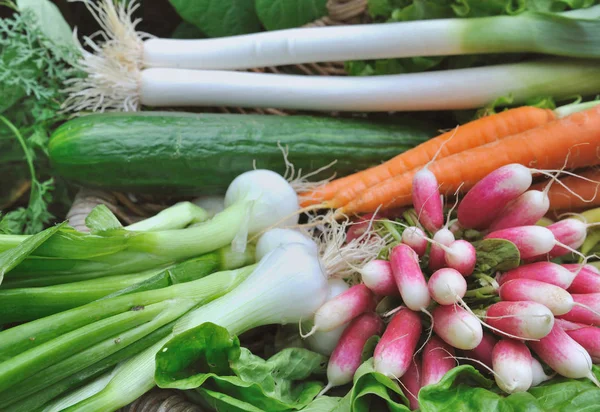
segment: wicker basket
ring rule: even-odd
[[[127,225],[155,214],[174,203],[174,199],[160,199],[92,189],[81,188],[75,199],[67,217],[71,225],[79,231],[89,231],[85,225],[85,218],[94,207],[101,204],[105,205]],[[188,401],[182,392],[155,388],[119,411],[121,412],[193,412],[204,411],[199,406]],[[314,27],[334,25],[363,23],[369,21],[366,11],[368,0],[327,0],[328,15],[314,22],[307,25],[307,27]],[[292,66],[293,71],[309,75],[345,75],[344,64],[340,63],[306,64]],[[269,115],[288,115],[292,112],[275,109],[255,109],[251,110],[239,108],[220,108],[216,110],[227,113],[255,113]],[[281,73],[285,70],[275,67],[267,67],[258,69],[251,69],[252,72]]]

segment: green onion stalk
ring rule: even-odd
[[[45,286],[117,275],[136,273],[158,268],[165,268],[176,263],[211,252],[229,245],[237,252],[244,252],[250,239],[277,225],[297,225],[299,207],[297,194],[290,184],[279,174],[266,170],[254,170],[240,175],[230,184],[225,197],[225,209],[210,219],[187,228],[144,232],[125,230],[107,208],[98,207],[86,220],[86,225],[92,229],[92,234],[81,233],[64,226],[38,246],[15,267],[3,274],[5,283],[14,287]],[[16,247],[5,251],[10,256],[20,247],[26,248],[28,238]]]
[[[232,252],[230,245],[216,251],[172,265],[165,269],[151,269],[138,273],[116,276],[109,276],[101,278],[41,287],[21,287],[27,284],[27,280],[19,280],[5,283],[0,291],[0,325],[15,322],[20,322],[33,320],[83,305],[99,299],[167,287],[174,284],[187,282],[202,278],[218,271],[235,269],[254,263],[254,247],[249,245],[243,253]]]
[[[322,263],[313,248],[304,244],[295,243],[280,246],[265,256],[251,275],[232,291],[206,305],[190,311],[176,322],[172,333],[145,350],[120,365],[109,378],[103,377],[77,394],[71,394],[57,400],[48,410],[63,410],[71,412],[104,412],[113,411],[131,402],[156,385],[155,378],[155,358],[158,352],[169,350],[169,342],[174,336],[186,333],[207,322],[214,323],[226,328],[232,334],[239,334],[256,327],[271,324],[296,324],[311,317],[326,299],[329,289]],[[168,387],[168,382],[158,382],[161,387]],[[60,408],[53,407],[60,404]]]
[[[168,287],[107,298],[8,329],[0,333],[0,403],[5,411],[32,411],[55,397],[86,382],[104,372],[117,363],[147,348],[169,334],[176,320],[193,308],[207,303],[225,294],[234,288],[251,274],[256,266],[249,266],[239,269],[215,273],[201,279]]]

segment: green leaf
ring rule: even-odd
[[[277,30],[302,26],[328,14],[326,4],[328,0],[255,0],[255,5],[257,14],[261,22],[267,30]]]
[[[16,4],[21,12],[29,12],[34,15],[39,29],[51,42],[58,46],[64,46],[72,49],[75,45],[73,38],[73,34],[70,27],[63,17],[57,6],[49,0],[16,0]]]
[[[85,220],[86,226],[90,229],[92,234],[98,234],[123,228],[121,224],[115,215],[110,211],[106,205],[102,204],[95,207],[88,215]]]
[[[300,411],[304,412],[344,412],[349,410],[349,407],[344,406],[347,405],[347,399],[345,398],[336,397],[320,396]]]
[[[56,225],[28,238],[15,247],[0,254],[0,285],[2,282],[5,274],[7,273],[15,267],[47,240],[60,230],[67,223],[62,223],[57,225]]]
[[[408,406],[409,402],[403,393],[397,382],[375,371],[372,357],[361,365],[354,375],[353,386],[349,395],[349,401],[352,412],[367,412],[373,410],[378,410],[394,412],[406,412],[410,411]]]
[[[312,374],[323,374],[326,367],[326,357],[302,348],[287,348],[267,360],[254,355],[248,349],[240,348],[238,337],[232,337],[226,329],[211,323],[204,323],[198,327],[175,337],[157,354],[155,379],[160,388],[195,389],[196,395],[206,403],[221,410],[233,410],[254,411],[258,410],[283,411],[300,409],[310,403],[322,388],[321,382],[307,381]]]
[[[169,0],[183,20],[196,26],[204,33],[210,37],[220,37],[237,35],[251,33],[260,31],[261,27],[260,22],[256,14],[254,4],[254,0]]]
[[[419,401],[422,412],[442,412],[459,410],[463,412],[475,412],[491,410],[502,412],[568,412],[589,410],[593,411],[600,402],[600,390],[590,381],[586,379],[579,380],[557,377],[539,386],[532,388],[527,393],[518,393],[507,396],[501,393],[491,380],[487,379],[471,366],[464,365],[455,368],[448,372],[438,384],[426,386],[419,391]],[[594,372],[596,376],[600,376],[600,369],[594,366]]]
[[[487,273],[499,271],[507,271],[518,267],[520,263],[520,254],[518,249],[514,243],[504,239],[485,239],[475,243],[477,257],[476,267],[479,272]]]
[[[171,37],[177,39],[199,39],[206,38],[206,35],[196,26],[190,23],[184,21],[179,24],[172,33]]]

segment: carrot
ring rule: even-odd
[[[569,188],[569,190],[562,186],[554,183],[548,192],[550,202],[550,210],[572,210],[586,208],[600,205],[600,188],[598,184],[572,176],[559,180]],[[590,169],[578,174],[581,176],[591,180],[600,182],[600,169]],[[542,182],[533,186],[532,189],[541,190],[548,183]],[[573,191],[583,199],[579,198],[569,191]]]
[[[554,111],[528,106],[508,110],[475,120],[443,134],[401,154],[382,164],[343,178],[337,179],[318,188],[314,191],[302,195],[303,207],[317,204],[324,202],[323,207],[334,208],[342,206],[355,198],[366,189],[390,178],[428,163],[440,148],[442,144],[452,137],[439,152],[438,159],[518,133],[540,126],[556,119],[556,115]]]
[[[429,166],[441,185],[441,192],[455,192],[460,186],[462,191],[466,191],[487,175],[498,168],[509,164],[516,163],[539,169],[557,169],[562,168],[568,155],[567,168],[577,168],[591,166],[600,163],[600,106],[583,112],[579,112],[532,129],[471,149],[437,160]],[[373,211],[380,207],[384,209],[411,204],[412,179],[419,169],[414,169],[382,182],[368,189],[359,197],[338,209],[337,215]]]

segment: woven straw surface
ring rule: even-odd
[[[85,224],[85,218],[94,207],[101,204],[105,205],[127,225],[154,214],[170,205],[169,199],[155,199],[135,197],[121,193],[114,193],[83,188],[79,192],[68,214],[67,218],[72,226],[81,231],[87,231]],[[189,401],[182,392],[155,388],[118,412],[202,412],[203,409]],[[345,24],[354,24],[367,22],[368,18],[366,14],[367,0],[327,0],[328,15],[314,22],[307,25],[307,27],[315,27]],[[344,66],[340,61],[332,63],[308,64],[297,65],[289,68],[268,67],[250,70],[255,72],[276,73],[285,73],[289,70],[308,75],[345,75]],[[262,109],[221,108],[217,110],[228,113],[253,113],[277,115],[287,115],[292,113],[274,109]]]

